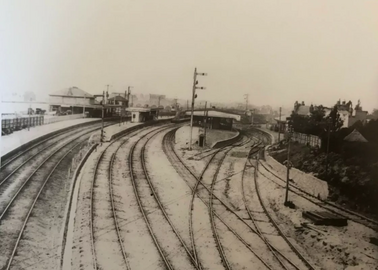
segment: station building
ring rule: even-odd
[[[156,108],[139,108],[133,107],[131,108],[127,108],[126,111],[131,113],[131,122],[133,123],[137,123],[144,122],[157,119],[158,113],[158,109]]]
[[[73,86],[73,87],[66,88],[55,92],[49,95],[49,100],[50,112],[54,111],[58,114],[62,115],[67,114],[81,114],[85,112],[92,117],[102,117],[102,97],[100,101],[95,99],[97,97],[77,87]],[[104,117],[121,116],[126,116],[125,109],[128,105],[128,100],[119,93],[113,93],[111,97],[105,100],[104,111]]]
[[[83,108],[87,112],[92,113],[94,109],[98,107],[98,104],[96,104],[95,97],[87,92],[74,86],[57,91],[49,95],[49,99],[50,111],[55,111],[59,114],[65,114],[63,113],[74,114],[83,113]]]
[[[202,127],[204,126],[204,123],[206,123],[206,128],[209,129],[232,130],[234,122],[234,120],[239,121],[241,120],[241,116],[237,114],[229,113],[213,109],[212,109],[204,111],[205,110],[195,110],[193,113],[193,126],[197,126]],[[191,115],[191,111],[186,111],[185,115],[189,116]]]

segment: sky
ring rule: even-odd
[[[212,102],[244,102],[243,94],[249,94],[249,104],[292,107],[295,100],[330,106],[340,99],[356,103],[359,98],[364,109],[370,111],[378,106],[378,1],[312,0],[273,1],[267,0],[243,0],[235,1],[213,0],[161,0],[157,1],[135,0],[94,0],[66,1],[37,0],[31,1],[13,0],[0,2],[0,89],[3,93],[33,91],[39,99],[52,92],[74,85],[92,94],[100,93],[110,84],[110,92],[122,92],[131,84],[133,93],[151,93],[186,99],[191,97],[194,68],[207,73],[207,77],[199,77],[199,85],[207,88],[198,92],[198,98]]]

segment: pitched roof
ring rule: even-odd
[[[84,96],[88,98],[91,97],[93,97],[94,96],[77,87],[73,86],[74,87],[71,87],[59,90],[49,95],[52,96],[65,96],[80,97],[84,97]]]
[[[355,129],[349,134],[349,135],[344,138],[345,141],[356,142],[366,142],[364,143],[368,142],[363,136],[362,134]]]
[[[310,114],[310,106],[304,105],[300,105],[297,111],[297,114],[306,116]]]

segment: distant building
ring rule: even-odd
[[[297,100],[294,105],[294,109],[293,112],[301,116],[308,116],[312,113],[311,112],[310,110],[311,106],[307,106],[302,100],[302,103],[298,103]]]
[[[335,104],[341,119],[343,120],[343,128],[346,128],[350,127],[358,121],[360,121],[364,124],[368,123],[367,122],[367,118],[368,112],[363,110],[361,106],[359,101],[353,110],[352,102],[350,101],[346,102],[346,101],[341,102],[340,100]],[[302,100],[302,104],[295,101],[293,113],[295,113],[303,117],[310,116],[312,111],[318,107],[316,106],[307,106]],[[333,108],[333,107],[329,108],[323,107],[325,113],[325,117],[329,115]]]
[[[108,98],[108,100],[107,104],[112,105],[119,105],[123,107],[119,107],[108,109],[109,111],[108,110],[109,114],[111,111],[113,115],[125,115],[125,110],[128,106],[128,100],[120,95],[116,95],[118,96],[115,96]]]
[[[343,121],[343,128],[347,128],[353,126],[356,122],[361,121],[362,124],[366,124],[368,121],[368,112],[363,110],[359,100],[357,104],[353,110],[352,101],[346,102],[345,101],[341,102],[340,99],[336,104],[340,117]],[[332,109],[333,108],[325,108],[325,115],[328,116]]]
[[[63,89],[55,92],[49,95],[50,111],[56,111],[62,113],[69,111],[74,114],[83,112],[83,107],[86,107],[86,111],[93,109],[95,104],[95,100],[94,96],[77,87],[73,86],[73,87]]]
[[[194,126],[203,127],[206,119],[206,127],[210,129],[232,130],[234,121],[235,120],[240,122],[241,118],[241,116],[237,114],[229,113],[227,113],[223,111],[211,109],[206,111],[206,113],[207,117],[206,118],[203,110],[195,110],[193,113],[193,124]],[[185,115],[191,115],[191,112],[187,111]]]

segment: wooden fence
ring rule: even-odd
[[[298,142],[302,144],[309,145],[313,147],[321,147],[321,140],[318,136],[307,134],[300,133],[294,132],[292,135],[291,140],[294,141]],[[286,135],[287,137],[287,134]]]
[[[6,119],[2,119],[1,123],[2,131],[2,135],[10,134],[15,131],[27,128],[28,126],[32,127],[59,122],[61,121],[78,119],[83,118],[83,114],[73,114],[75,115],[59,116],[51,116],[35,115],[28,117],[29,116],[19,117],[9,117],[8,115]]]
[[[2,130],[10,129],[11,130],[19,130],[25,128],[27,128],[30,124],[30,127],[38,126],[44,124],[44,117],[42,116],[31,116],[30,118],[28,117],[24,117],[9,119],[2,119]]]

